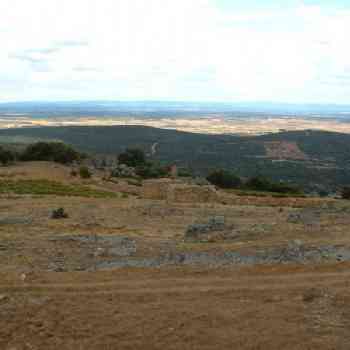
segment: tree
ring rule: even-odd
[[[142,166],[146,164],[146,158],[144,152],[140,149],[136,149],[128,148],[130,149],[126,149],[126,151],[118,155],[118,161],[120,164],[124,164],[130,167],[133,167]]]
[[[2,147],[0,147],[0,163],[3,165],[7,165],[15,160],[15,153],[9,150],[7,150]]]
[[[24,151],[21,156],[21,160],[26,161],[52,161],[64,164],[72,163],[74,161],[79,160],[83,157],[79,152],[75,151],[72,147],[61,142],[38,142],[28,146]]]
[[[263,177],[259,176],[255,177],[253,177],[246,182],[245,187],[251,190],[260,191],[270,191],[271,189],[271,182],[267,179]]]
[[[163,167],[157,163],[153,163],[149,162],[151,163],[147,163],[144,165],[136,167],[136,174],[144,179],[159,178],[168,176],[169,174],[167,167]]]
[[[260,176],[256,177],[254,177],[248,180],[245,185],[245,188],[250,190],[259,191],[263,191],[279,193],[292,194],[302,194],[303,192],[301,189],[295,186],[291,185],[281,182],[278,183],[270,181],[270,180]]]
[[[222,170],[214,170],[207,178],[207,180],[212,184],[221,188],[225,188],[227,189],[240,187],[241,183],[241,179],[230,171]]]

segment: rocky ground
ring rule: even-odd
[[[216,202],[184,202],[146,199],[133,186],[103,182],[102,175],[86,181],[70,177],[68,168],[33,163],[32,167],[9,169],[0,174],[3,178],[49,178],[69,184],[76,184],[111,190],[117,197],[103,198],[54,195],[2,194],[0,205],[0,349],[217,349],[243,348],[248,349],[348,349],[350,344],[350,295],[348,289],[350,258],[350,239],[348,231],[350,220],[350,203],[341,200],[258,198],[231,198]]]

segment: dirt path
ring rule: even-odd
[[[151,154],[153,157],[156,153],[158,144],[160,143],[157,142],[155,143],[151,146]]]
[[[346,349],[350,348],[350,299],[349,284],[350,278],[349,263],[330,266],[317,267],[309,266],[277,266],[214,270],[179,269],[102,271],[95,273],[48,273],[28,274],[24,282],[16,275],[2,274],[0,286],[0,341],[0,349],[170,349]]]

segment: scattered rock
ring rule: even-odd
[[[292,223],[301,223],[302,221],[301,214],[299,213],[292,213],[288,215],[287,222]]]
[[[225,223],[225,216],[215,216],[209,218],[208,223],[202,224],[195,224],[189,225],[187,229],[184,237],[185,241],[212,241],[221,240],[229,238],[234,238],[232,237],[237,235],[231,230],[232,228],[228,228]]]
[[[109,236],[98,236],[97,242],[105,247],[103,248],[99,247],[94,254],[98,256],[113,257],[118,257],[129,256],[136,253],[136,242],[128,237],[124,236]]]
[[[288,248],[291,249],[295,249],[293,250],[299,249],[303,246],[303,242],[300,240],[296,239],[291,241],[288,243]]]
[[[301,224],[305,226],[310,229],[316,228],[320,228],[320,224],[321,212],[320,210],[310,209],[306,208],[298,212],[289,214],[288,219],[287,217],[287,222],[297,224]]]
[[[51,216],[52,219],[61,219],[68,218],[68,214],[65,212],[64,208],[59,208],[54,210],[53,209]]]
[[[131,167],[126,166],[128,165],[122,164],[118,164],[111,172],[111,176],[114,177],[120,177],[131,178],[136,177],[135,168]]]
[[[205,178],[201,177],[197,177],[193,179],[193,181],[194,185],[201,186],[209,186],[211,185],[209,181]]]
[[[93,254],[94,257],[101,257],[106,256],[106,249],[100,247],[99,246]]]
[[[159,256],[147,258],[123,257],[118,257],[118,259],[97,262],[94,267],[96,269],[135,267],[146,268],[153,267],[160,268],[164,266],[196,266],[217,267],[243,265],[270,264],[286,264],[290,263],[297,264],[320,262],[324,259],[321,252],[325,251],[329,251],[329,255],[328,259],[336,260],[338,250],[335,246],[325,247],[306,247],[298,243],[292,242],[286,247],[282,248],[266,249],[249,253],[242,253],[238,251],[214,252],[177,252],[165,253]],[[306,301],[325,295],[318,291],[316,292],[312,291],[309,295],[304,296]],[[350,248],[341,248],[348,251],[350,260]]]
[[[209,224],[210,229],[215,230],[224,230],[225,226],[225,217],[223,216],[215,216],[210,218],[209,221],[208,226]]]

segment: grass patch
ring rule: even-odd
[[[238,196],[247,196],[264,197],[285,198],[303,198],[307,197],[303,194],[293,193],[281,193],[275,192],[259,191],[230,189],[228,190],[224,190],[225,192],[237,195]]]
[[[0,194],[10,193],[19,194],[46,195],[69,196],[87,197],[96,198],[117,198],[118,194],[110,192],[99,190],[92,189],[86,186],[80,185],[67,185],[59,182],[47,180],[0,180]]]

